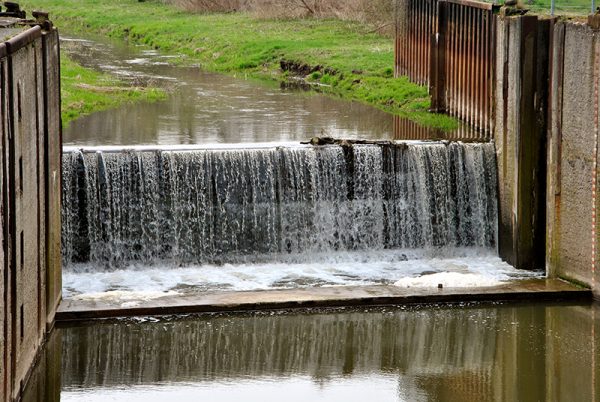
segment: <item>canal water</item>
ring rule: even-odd
[[[485,401],[600,401],[600,307],[587,305],[480,305],[464,304],[449,306],[217,315],[111,320],[55,328],[25,391],[24,401],[232,401]],[[161,194],[140,187],[160,158],[193,158],[213,161],[224,158],[231,170],[252,151],[248,143],[297,141],[324,133],[345,138],[392,138],[390,117],[364,106],[208,74],[194,68],[174,68],[165,64],[166,58],[152,51],[116,47],[74,39],[62,45],[84,63],[134,79],[164,81],[176,88],[170,101],[151,105],[135,105],[86,117],[74,122],[65,133],[66,144],[87,149],[71,149],[66,158],[72,185],[79,186],[70,205],[83,202],[65,221],[70,222],[82,209],[100,206],[102,213],[117,211],[134,189],[145,195]],[[106,235],[101,226],[113,222],[102,218],[92,229],[78,221],[77,226],[86,228],[87,237],[71,232],[65,271],[65,296],[78,298],[120,297],[129,294],[124,300],[194,290],[322,286],[364,283],[396,283],[400,286],[436,286],[444,276],[456,279],[455,285],[486,285],[533,274],[516,271],[496,257],[495,220],[480,216],[458,243],[453,225],[424,240],[430,244],[419,250],[430,254],[411,255],[406,248],[353,248],[361,236],[338,240],[337,247],[348,247],[343,253],[331,253],[331,239],[323,243],[306,243],[315,224],[313,208],[310,214],[277,213],[274,222],[299,216],[312,223],[294,237],[296,242],[324,248],[328,261],[286,262],[280,249],[259,255],[278,256],[284,261],[253,261],[234,247],[244,245],[243,238],[226,240],[226,230],[217,237],[232,261],[213,261],[214,253],[195,254],[180,248],[147,249],[153,232],[160,221],[144,226],[148,242],[134,245]],[[402,194],[390,192],[389,175],[355,176],[357,157],[368,155],[363,166],[374,168],[380,149],[360,149],[350,158],[334,145],[326,150],[344,158],[333,164],[355,183],[385,183],[378,196],[346,197],[346,209],[360,211],[357,228],[381,235],[382,244],[397,245],[418,237],[419,220],[398,225],[393,232],[387,223],[364,228],[365,216],[388,216],[389,200]],[[463,156],[444,159],[452,169],[433,169],[424,144],[414,144],[422,158],[398,158],[397,170],[407,172],[427,160],[420,173],[431,182],[411,187],[427,196],[446,193],[446,200],[456,200],[458,186],[442,187],[444,181],[457,184],[456,172],[467,172],[466,144],[426,144],[438,152]],[[484,190],[467,203],[469,214],[496,195]],[[146,172],[124,191],[118,173]],[[272,200],[262,201],[249,210],[262,220]],[[193,144],[183,157],[168,153],[179,152],[156,146]],[[260,148],[263,153],[285,154],[296,149],[279,145]],[[477,177],[486,171],[475,169],[462,189],[477,190]],[[223,143],[247,143],[244,149],[223,156]],[[187,217],[198,224],[198,202],[188,202]],[[305,146],[303,158],[318,160],[317,150]],[[207,193],[213,211],[218,192],[214,186]],[[106,162],[115,151],[126,154],[119,163]],[[287,247],[287,241],[266,242],[260,246]],[[179,193],[198,198],[202,193],[179,188]],[[258,174],[259,187],[268,193],[264,174]],[[308,183],[324,183],[304,169]],[[265,102],[250,106],[247,98],[256,95]],[[186,175],[192,171],[189,164],[173,171]],[[470,152],[484,154],[485,145],[474,145]],[[427,230],[445,220],[436,214]],[[324,211],[329,218],[339,215],[339,209]],[[88,148],[99,145],[117,146],[113,150]],[[400,210],[410,210],[407,203],[395,201]],[[447,208],[433,198],[429,207]],[[165,206],[151,197],[139,201]],[[278,195],[285,180],[271,187]],[[402,183],[410,183],[410,175],[398,175]],[[191,76],[186,81],[172,72]],[[452,180],[443,180],[446,173],[454,175]],[[410,144],[398,147],[408,153]],[[432,216],[417,211],[416,217]],[[305,206],[318,201],[314,196]]]
[[[102,41],[63,37],[60,49],[82,65],[114,75],[135,85],[153,85],[166,89],[170,95],[166,101],[153,103],[137,103],[79,118],[64,129],[63,140],[65,145],[154,145],[304,141],[314,136],[327,136],[349,139],[393,139],[393,117],[373,107],[356,102],[349,102],[292,88],[282,88],[279,84],[205,72],[199,67],[172,66],[178,57],[161,55],[156,50]]]
[[[102,402],[109,401],[146,402],[171,401],[320,401],[337,402],[506,401],[600,402],[600,308],[587,305],[535,305],[466,305],[394,309],[354,310],[305,313],[267,313],[232,316],[209,316],[111,321],[57,329],[50,340],[49,347],[30,383],[24,401]]]

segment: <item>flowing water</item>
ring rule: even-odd
[[[540,273],[518,272],[496,256],[497,207],[495,154],[492,143],[405,142],[374,145],[333,145],[317,147],[298,144],[313,136],[330,136],[348,139],[393,139],[398,126],[412,132],[411,124],[403,125],[389,115],[368,106],[237,78],[206,73],[198,68],[169,65],[173,58],[148,49],[71,38],[62,42],[63,49],[80,63],[144,85],[150,83],[172,89],[168,100],[154,104],[137,104],[80,118],[64,131],[66,150],[63,159],[63,228],[64,296],[73,297],[151,298],[174,293],[390,283],[406,286],[491,286],[515,278],[535,276]]]
[[[113,321],[59,329],[50,340],[49,349],[32,377],[23,402],[43,401],[84,402],[107,401],[147,402],[164,401],[307,401],[350,402],[499,401],[552,401],[557,402],[600,401],[600,337],[600,306],[578,305],[470,305],[358,311],[335,311],[310,314],[294,313],[270,313],[234,316],[209,316],[172,319],[145,319]]]
[[[83,117],[73,122],[63,132],[64,145],[104,145],[242,143],[307,140],[314,136],[328,136],[350,139],[378,139],[393,138],[393,117],[371,106],[279,86],[274,82],[269,85],[263,82],[205,72],[199,67],[172,66],[176,56],[167,56],[146,48],[94,40],[63,38],[60,49],[85,66],[109,73],[137,85],[150,84],[167,89],[170,94],[166,101],[154,103],[137,103]]]
[[[493,144],[427,143],[400,143],[375,145],[290,146],[220,149],[131,149],[124,151],[93,149],[67,151],[63,163],[63,252],[65,272],[65,289],[68,295],[129,290],[159,295],[163,292],[186,292],[227,289],[238,290],[353,284],[393,283],[407,277],[453,273],[446,286],[491,285],[531,273],[518,273],[495,257],[497,216],[495,155]]]

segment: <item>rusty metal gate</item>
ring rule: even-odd
[[[398,0],[398,10],[395,57],[395,76],[407,76],[413,82],[423,85],[429,85],[431,46],[431,39],[437,30],[438,19],[437,14],[438,0]]]
[[[468,123],[482,139],[491,137],[493,131],[495,78],[495,36],[496,16],[499,6],[491,4],[467,0],[403,0],[403,6],[399,8],[399,13],[396,43],[396,75],[407,75],[411,81],[422,85],[429,84],[432,101],[431,107],[433,111],[452,115]]]

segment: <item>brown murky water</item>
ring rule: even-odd
[[[25,401],[199,401],[440,401],[600,401],[600,306],[543,304],[440,307],[313,313],[275,313],[234,316],[192,317],[168,320],[147,319],[97,323],[91,325],[59,329],[54,332],[49,348],[28,389]]]
[[[305,91],[275,82],[271,83],[205,72],[199,67],[183,67],[174,65],[174,56],[162,55],[154,50],[99,40],[62,38],[62,50],[82,65],[115,75],[136,85],[153,85],[165,88],[170,94],[165,101],[153,103],[138,103],[111,110],[94,113],[72,122],[64,131],[64,144],[78,146],[111,145],[157,145],[286,142],[305,141],[314,136],[327,136],[346,139],[388,140],[410,140],[439,139],[472,141],[490,139],[463,125],[452,133],[420,126],[409,120],[388,114],[371,106]]]
[[[72,122],[64,131],[64,145],[128,145],[151,144],[155,145],[296,141],[306,140],[314,136],[329,136],[352,139],[390,139],[393,135],[393,117],[370,106],[298,90],[282,88],[275,82],[271,85],[261,82],[204,72],[198,67],[177,67],[169,64],[171,56],[164,56],[153,50],[119,44],[79,39],[65,38],[61,44],[61,49],[83,65],[113,74],[123,79],[143,84],[150,82],[171,92],[168,100],[151,104],[139,103],[118,109],[95,113]]]

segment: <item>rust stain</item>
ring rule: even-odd
[[[429,85],[434,98],[432,102],[433,109],[440,112],[445,112],[470,124],[475,130],[472,138],[491,139],[493,127],[493,106],[495,67],[494,48],[497,6],[492,4],[468,0],[407,0],[402,27],[398,32],[396,40],[396,74],[408,76],[411,81],[423,85]]]

